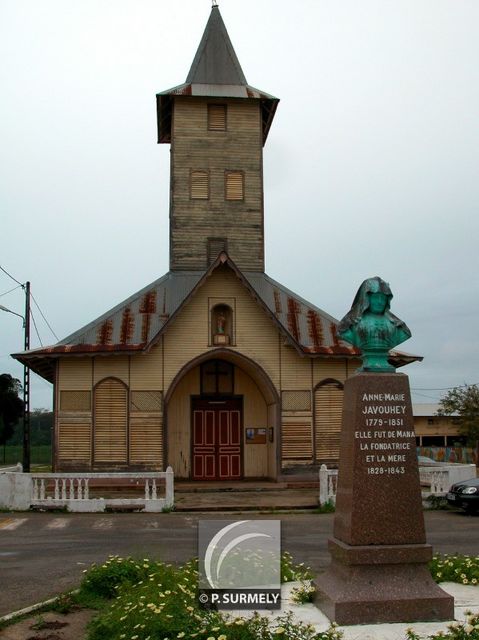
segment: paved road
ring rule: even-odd
[[[64,590],[78,586],[83,570],[93,562],[101,562],[110,554],[157,558],[174,562],[185,561],[196,555],[196,528],[198,519],[236,519],[239,514],[200,514],[190,515],[177,513],[163,514],[79,514],[20,513],[16,514],[0,514],[0,616],[55,595]],[[327,539],[332,533],[333,514],[286,514],[267,516],[247,513],[244,518],[269,518],[282,520],[283,550],[288,550],[297,562],[304,562],[319,572],[329,561],[327,550]],[[461,553],[479,555],[479,516],[466,516],[462,512],[437,511],[425,513],[428,542],[432,543],[435,550],[445,553]]]

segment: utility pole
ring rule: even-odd
[[[24,385],[23,383],[24,399],[23,430],[23,470],[30,473],[30,371],[28,366],[24,364]],[[24,343],[24,351],[30,350],[30,283],[28,280],[25,285],[25,312]]]

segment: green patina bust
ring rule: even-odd
[[[350,311],[341,321],[338,328],[340,337],[346,341],[361,349],[363,364],[359,371],[380,372],[394,372],[395,368],[388,362],[388,351],[411,337],[411,332],[404,322],[390,312],[390,302],[393,296],[388,283],[377,276],[366,280],[362,283],[355,297]]]

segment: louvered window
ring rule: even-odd
[[[244,200],[244,176],[243,172],[239,171],[227,171],[225,175],[225,196],[226,200]]]
[[[312,437],[311,422],[288,421],[283,415],[282,430],[282,461],[302,460],[310,462],[312,458]]]
[[[208,129],[212,131],[226,131],[226,105],[216,104],[208,105]]]
[[[191,199],[209,199],[209,175],[208,171],[196,170],[192,170],[190,176],[190,195]]]
[[[217,258],[219,254],[223,251],[227,252],[227,238],[207,238],[207,255],[208,265],[212,264]]]
[[[314,405],[315,451],[317,463],[337,463],[339,458],[339,452],[342,412],[343,390],[340,382],[331,382],[318,387],[315,392],[314,397]]]
[[[86,464],[90,464],[91,450],[91,425],[88,423],[68,423],[60,422],[58,434],[58,458],[60,461],[77,462],[82,462]]]
[[[95,389],[94,400],[94,463],[103,463],[110,462],[125,463],[127,459],[127,401],[128,391],[125,385],[117,379],[107,378],[98,384]]]

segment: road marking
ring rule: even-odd
[[[21,526],[25,522],[29,519],[26,518],[7,518],[0,521],[0,530],[14,530]]]
[[[46,526],[47,529],[62,529],[66,527],[70,522],[71,521],[65,518],[56,518],[53,520],[48,524]]]
[[[111,519],[100,519],[93,524],[93,529],[105,530],[110,529],[112,528],[113,524],[113,520]]]

